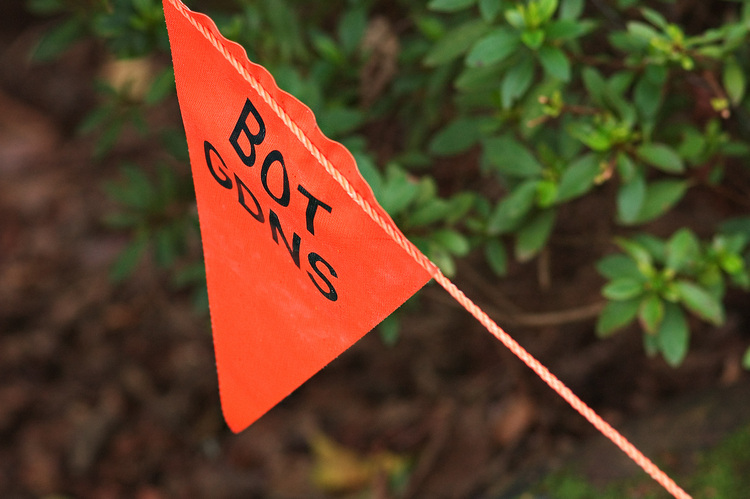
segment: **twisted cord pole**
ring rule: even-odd
[[[331,163],[326,157],[241,62],[236,59],[221,40],[217,39],[213,32],[195,19],[180,0],[168,0],[222,55],[240,74],[283,122],[316,160],[337,182],[359,207],[442,286],[445,290],[489,331],[600,432],[609,439],[656,481],[677,499],[692,499],[689,495],[647,457],[576,395],[561,381],[498,325],[441,272],[439,268],[411,243],[394,225],[391,220],[387,219],[367,201]]]

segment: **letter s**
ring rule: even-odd
[[[337,274],[330,264],[319,255],[317,253],[311,252],[308,256],[308,260],[312,269],[325,284],[328,290],[324,290],[318,283],[312,273],[308,272],[308,276],[316,287],[321,293],[325,297],[331,301],[336,301],[338,297],[337,293],[331,282],[323,273],[317,265],[319,262],[325,266],[332,277],[337,278]]]

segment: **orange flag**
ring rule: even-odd
[[[180,0],[163,0],[171,46],[179,101],[187,138],[198,205],[222,407],[228,425],[235,432],[243,430],[389,315],[431,278],[428,272],[392,238],[399,231],[381,208],[357,170],[353,157],[343,146],[323,137],[310,110],[290,95],[280,90],[267,70],[249,61],[243,48],[223,38],[209,17],[189,11]],[[388,234],[362,208],[367,207],[394,232]]]

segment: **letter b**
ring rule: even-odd
[[[261,144],[265,138],[266,128],[264,123],[259,113],[250,100],[247,99],[239,118],[229,139],[237,154],[246,166],[251,167],[254,165],[256,158],[256,150],[255,146]],[[258,132],[254,135],[247,124],[247,119],[251,112],[258,126]],[[245,135],[250,146],[250,150],[249,154],[245,153],[239,141],[241,135]]]

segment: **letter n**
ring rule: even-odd
[[[300,269],[300,251],[301,237],[293,232],[292,243],[291,247],[284,234],[278,217],[273,210],[269,210],[269,223],[271,227],[272,235],[275,242],[279,244],[278,236],[280,236],[288,250],[296,266]]]

